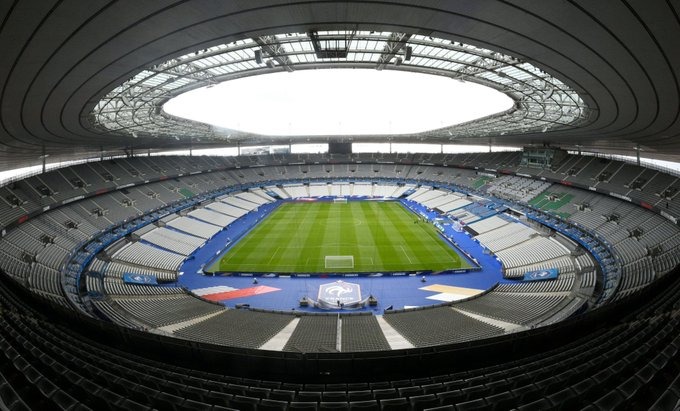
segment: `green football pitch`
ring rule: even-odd
[[[346,203],[319,202],[305,203],[284,203],[272,212],[209,268],[208,272],[275,272],[282,273],[305,272],[358,272],[447,270],[473,267],[439,236],[437,229],[429,223],[419,221],[418,217],[397,202],[351,201]]]

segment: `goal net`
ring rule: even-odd
[[[325,257],[325,269],[341,269],[354,268],[354,259],[353,255],[341,255],[335,256],[329,255]]]
[[[334,198],[333,201],[335,203],[341,203],[346,204],[347,202],[347,198],[343,197],[339,198]]]

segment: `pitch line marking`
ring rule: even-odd
[[[403,246],[401,244],[400,247],[403,253],[407,258],[409,260],[409,264],[413,264],[413,262],[406,252]]]
[[[270,265],[272,261],[280,249],[281,247],[279,246],[272,255],[269,260],[268,262]]]

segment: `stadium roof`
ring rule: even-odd
[[[243,75],[324,67],[369,67],[381,70],[408,70],[428,72],[482,83],[504,91],[518,103],[509,112],[476,122],[407,136],[416,142],[512,145],[546,144],[631,155],[638,148],[646,157],[680,160],[680,101],[678,40],[680,33],[678,10],[668,2],[522,2],[436,1],[402,2],[269,1],[237,2],[197,1],[112,2],[104,1],[70,2],[38,0],[6,2],[0,8],[0,49],[4,51],[0,69],[0,167],[4,169],[37,161],[42,154],[61,159],[135,150],[280,143],[271,136],[239,133],[227,139],[223,131],[170,118],[162,112],[162,103],[180,91]],[[346,140],[366,142],[385,141],[383,136],[347,136]],[[318,136],[304,142],[338,141],[338,137]],[[406,110],[405,105],[383,100],[398,110]],[[394,84],[407,92],[408,84]]]

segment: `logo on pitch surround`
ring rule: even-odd
[[[348,283],[341,281],[334,282],[320,285],[319,289],[318,300],[333,305],[340,303],[344,305],[347,304],[357,303],[361,301],[361,293],[359,284],[352,283]]]

